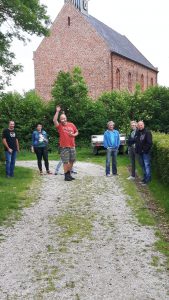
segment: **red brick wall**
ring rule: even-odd
[[[94,28],[88,23],[83,15],[71,4],[67,3],[63,7],[53,24],[51,28],[51,33],[50,37],[44,38],[42,42],[34,54],[35,78],[35,90],[40,96],[46,100],[51,100],[51,89],[59,71],[71,71],[74,66],[80,66],[89,89],[89,93],[95,100],[103,91],[109,91],[113,88],[115,90],[117,85],[116,78],[116,71],[118,67],[120,71],[120,89],[127,89],[128,85],[128,72],[131,72],[132,76],[132,91],[134,89],[136,82],[140,82],[141,75],[144,74],[144,88],[147,88],[151,83],[151,77],[155,85],[157,82],[157,78],[156,73],[148,69],[119,56],[114,54],[112,56],[104,40],[100,37]],[[68,17],[70,17],[70,26],[68,26]]]
[[[111,57],[106,45],[102,39],[86,20],[82,14],[76,10],[72,4],[65,4],[52,26],[50,37],[44,38],[39,47],[34,54],[35,76],[35,88],[38,94],[47,100],[51,100],[51,93],[50,95],[52,85],[57,75],[60,70],[71,71],[74,66],[80,66],[84,77],[89,88],[89,93],[93,98],[97,98],[104,90],[111,90],[112,85],[111,78]],[[70,17],[70,26],[68,26],[68,17]]]
[[[129,60],[119,56],[115,54],[112,54],[112,75],[113,89],[117,89],[118,82],[117,84],[116,79],[116,70],[119,69],[120,71],[120,90],[128,89],[128,74],[131,73],[132,90],[133,92],[137,83],[141,84],[141,77],[143,74],[144,81],[144,85],[143,90],[147,89],[151,84],[151,77],[153,80],[153,84],[156,85],[157,83],[157,72],[156,72]]]

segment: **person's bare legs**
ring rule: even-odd
[[[70,163],[64,163],[63,165],[64,173],[68,173],[66,172],[70,171]]]
[[[73,167],[73,162],[69,162],[70,169],[68,170],[71,171]]]
[[[69,179],[72,180],[76,179],[75,178],[71,176],[71,171],[73,166],[73,162],[68,162],[70,163],[66,163],[63,165],[65,177],[66,178],[64,179],[69,181]]]

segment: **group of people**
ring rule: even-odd
[[[65,181],[71,181],[75,179],[72,175],[72,173],[78,173],[73,169],[73,165],[76,159],[75,138],[78,134],[78,131],[76,127],[73,123],[67,121],[67,118],[64,112],[61,113],[60,118],[60,123],[58,120],[59,115],[61,111],[61,106],[56,106],[56,112],[53,119],[54,124],[59,134],[59,150],[61,158],[59,162],[56,167],[54,175],[57,175],[62,164],[63,166]],[[19,143],[17,134],[15,130],[15,122],[10,120],[8,128],[3,130],[2,137],[2,141],[4,146],[6,163],[6,177],[10,178],[14,176],[14,170],[17,153],[19,150]],[[42,124],[38,123],[36,129],[32,134],[32,143],[31,150],[36,154],[38,167],[41,176],[44,174],[42,168],[42,158],[45,164],[46,174],[52,174],[49,168],[48,153],[48,137],[46,131],[43,129]]]
[[[145,128],[145,125],[143,121],[139,121],[138,123],[135,121],[131,121],[130,125],[131,127],[131,133],[128,140],[128,149],[131,162],[131,176],[127,179],[135,179],[135,161],[137,156],[139,161],[142,168],[143,174],[143,178],[141,182],[143,186],[144,185],[148,184],[151,180],[151,149],[153,144],[152,139],[152,132]]]
[[[55,126],[59,134],[59,150],[61,159],[55,170],[55,175],[58,174],[60,166],[63,164],[64,176],[64,181],[71,181],[75,179],[72,175],[73,172],[76,173],[73,169],[73,165],[76,159],[75,138],[79,135],[78,130],[74,124],[67,121],[67,118],[64,112],[61,112],[61,107],[57,105],[55,114],[53,120]],[[132,180],[135,179],[135,164],[136,156],[138,156],[143,172],[142,184],[146,184],[151,181],[150,153],[152,145],[152,135],[150,131],[145,128],[143,121],[136,122],[131,120],[131,132],[128,141],[128,150],[131,161],[131,175],[127,178]],[[110,170],[111,158],[112,160],[112,174],[116,176],[117,174],[117,156],[120,143],[120,134],[115,128],[115,124],[112,120],[107,123],[107,129],[104,134],[104,146],[106,150],[106,176],[110,177]],[[2,138],[3,146],[4,144],[6,163],[6,177],[9,178],[14,176],[14,171],[16,156],[19,149],[19,143],[16,131],[15,130],[15,121],[9,121],[9,127],[3,131]],[[48,153],[48,137],[46,131],[42,128],[42,124],[37,124],[36,130],[32,133],[32,151],[37,155],[37,162],[40,174],[43,175],[42,164],[42,160],[43,158],[46,170],[46,174],[52,174],[49,168]]]
[[[142,168],[143,173],[143,177],[141,182],[142,186],[148,184],[151,180],[151,159],[150,154],[152,146],[152,135],[150,131],[146,129],[143,121],[135,122],[137,121],[130,121],[131,131],[127,141],[128,147],[128,151],[131,163],[131,175],[127,178],[130,180],[134,180],[136,176],[136,160],[137,156]],[[120,136],[118,131],[114,129],[115,125],[113,121],[109,121],[107,124],[108,129],[104,132],[104,138],[103,142],[106,149],[106,176],[110,177],[110,162],[112,156],[112,174],[117,176],[117,159],[118,149],[120,145]]]

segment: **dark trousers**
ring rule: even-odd
[[[136,160],[135,148],[133,147],[129,147],[128,151],[131,163],[131,176],[134,177],[135,177],[135,158]]]
[[[47,147],[34,147],[34,150],[37,157],[37,161],[39,170],[42,171],[42,158],[43,158],[45,165],[46,171],[49,171],[48,153]]]

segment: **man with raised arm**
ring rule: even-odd
[[[73,123],[67,121],[67,118],[64,112],[60,116],[60,122],[58,122],[58,117],[61,110],[61,106],[56,106],[56,112],[53,119],[54,124],[58,131],[59,135],[59,142],[61,159],[63,163],[64,173],[65,177],[65,181],[71,181],[75,179],[71,176],[71,172],[70,172],[76,159],[75,138],[78,134],[78,131],[76,127]]]

